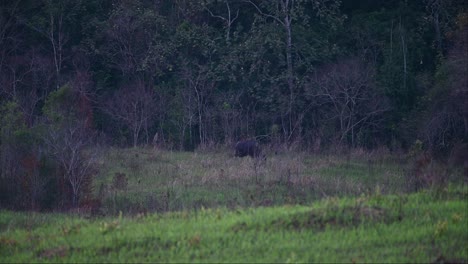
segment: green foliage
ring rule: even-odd
[[[55,175],[57,169],[46,156],[42,154],[39,150],[43,146],[44,126],[39,126],[28,128],[26,125],[21,111],[16,103],[10,102],[2,106],[0,112],[1,120],[0,124],[1,130],[0,145],[1,155],[1,167],[0,171],[2,175],[0,182],[2,187],[1,189],[0,206],[4,208],[29,209],[37,210],[46,208],[50,209],[57,205],[60,197]]]
[[[290,1],[156,1],[125,1],[117,3],[94,1],[49,0],[41,2],[25,1],[0,4],[3,37],[1,43],[0,72],[4,78],[1,101],[18,101],[28,124],[45,116],[53,122],[62,122],[64,118],[74,119],[83,115],[114,142],[120,142],[129,132],[122,121],[111,122],[105,104],[116,90],[138,80],[149,90],[155,90],[154,103],[159,106],[156,116],[145,123],[145,140],[158,133],[166,145],[190,149],[213,142],[231,141],[246,135],[269,134],[272,126],[279,126],[277,141],[304,141],[306,147],[321,135],[324,148],[331,146],[339,134],[334,127],[336,122],[318,110],[324,104],[323,100],[308,95],[308,83],[330,64],[343,62],[352,57],[360,57],[377,69],[378,86],[369,93],[384,93],[392,108],[386,113],[385,120],[370,127],[360,128],[348,143],[353,147],[403,143],[407,148],[428,121],[421,117],[434,99],[447,98],[447,87],[454,83],[455,62],[448,55],[455,50],[462,50],[467,45],[456,41],[463,24],[463,5],[461,1],[442,1],[436,6],[433,1],[324,1],[312,0]],[[88,104],[86,112],[79,101],[85,99]],[[456,131],[449,136],[460,139],[460,130]],[[359,109],[357,115],[366,115],[366,109]],[[88,79],[83,78],[82,72],[88,73]]]
[[[48,98],[47,98],[43,108],[43,111],[45,115],[52,123],[57,124],[61,124],[64,122],[69,122],[75,120],[78,116],[77,109],[75,108],[77,99],[74,94],[71,87],[68,85],[63,85],[60,89],[49,94]]]
[[[0,140],[0,144],[15,144],[19,142],[17,139],[26,128],[26,126],[23,114],[20,109],[18,104],[14,102],[6,102],[0,106],[0,136],[1,134]]]
[[[420,129],[420,134],[424,135],[425,143],[430,150],[438,153],[445,154],[457,144],[467,140],[466,113],[466,101],[468,98],[468,91],[466,87],[468,83],[467,70],[465,66],[468,62],[468,56],[465,51],[467,44],[468,28],[467,17],[466,13],[460,13],[457,19],[458,28],[453,31],[453,46],[450,47],[445,57],[439,54],[437,67],[433,79],[434,83],[427,92],[420,102],[421,106],[421,110],[424,122]]]
[[[0,194],[0,207],[10,207],[18,205],[22,193],[18,182],[18,178],[22,168],[20,160],[25,155],[24,144],[26,142],[22,142],[22,135],[27,132],[22,112],[20,110],[19,106],[14,102],[7,102],[0,105]]]

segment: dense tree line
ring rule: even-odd
[[[86,193],[93,170],[90,163],[97,154],[87,150],[87,146],[102,143],[124,146],[134,146],[154,143],[164,147],[189,150],[219,144],[230,144],[238,139],[258,136],[266,142],[300,146],[305,149],[319,151],[333,146],[373,148],[383,146],[393,149],[406,149],[418,142],[436,153],[446,153],[456,145],[468,141],[468,57],[467,52],[468,12],[463,0],[372,1],[368,0],[127,0],[86,1],[81,0],[12,0],[0,2],[0,134],[2,202],[15,202],[9,193],[23,191],[31,197],[20,199],[23,207],[34,208],[39,196],[43,204],[54,207],[59,196],[73,197],[69,201],[74,206]]]

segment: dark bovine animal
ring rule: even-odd
[[[242,141],[239,141],[236,145],[236,149],[235,156],[238,157],[251,156],[252,158],[256,157],[260,157],[261,151],[261,150],[257,141],[255,140],[246,140]]]

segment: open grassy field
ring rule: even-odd
[[[150,149],[110,149],[103,153],[94,183],[94,194],[101,200],[98,210],[76,210],[72,213],[36,213],[0,211],[0,262],[254,262],[468,262],[468,186],[461,170],[432,164],[418,174],[444,176],[444,184],[421,187],[415,184],[415,171],[410,157],[378,153],[353,152],[347,155],[315,155],[293,152],[268,155],[268,159],[236,158],[227,149],[207,152],[175,152]]]
[[[86,219],[81,217],[61,214],[18,213],[4,211],[0,212],[0,262],[204,262],[405,262],[466,262],[468,258],[468,188],[450,186],[442,189],[401,195],[384,195],[380,194],[364,195],[354,198],[327,198],[309,205],[290,205],[229,210],[225,208],[205,209],[158,214],[146,214]]]
[[[249,158],[237,158],[228,150],[223,149],[206,153],[200,152],[174,152],[149,149],[109,149],[101,162],[100,174],[96,176],[94,192],[102,199],[102,211],[105,215],[116,214],[120,211],[136,214],[143,212],[160,212],[198,209],[202,207],[208,208],[223,207],[231,208],[294,204],[307,204],[322,198],[354,196],[378,190],[382,193],[398,193],[410,191],[413,187],[408,184],[408,173],[412,168],[405,158],[396,158],[387,154],[375,155],[360,153],[346,156],[328,155],[315,155],[294,152],[268,156],[266,161]]]

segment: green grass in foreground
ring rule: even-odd
[[[449,187],[441,190],[427,191],[406,195],[386,195],[376,194],[354,198],[330,198],[316,202],[308,206],[286,206],[263,208],[230,210],[224,209],[203,209],[197,211],[142,215],[125,217],[87,219],[57,214],[20,213],[5,211],[0,211],[0,262],[190,262],[384,262],[414,262],[453,261],[466,262],[468,258],[468,187]]]

